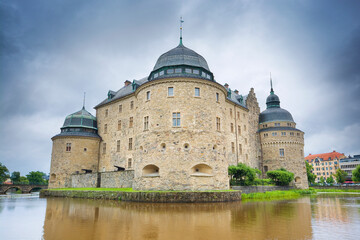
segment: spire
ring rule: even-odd
[[[274,94],[272,83],[271,71],[270,74],[270,81],[271,89],[270,93],[273,94]]]
[[[183,22],[182,17],[180,17],[180,44],[178,45],[182,45],[182,24],[184,21]]]
[[[83,103],[83,108],[81,109],[85,109],[85,100],[86,92],[84,92]]]

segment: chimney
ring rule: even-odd
[[[237,94],[239,94],[239,92],[236,88],[234,92]]]
[[[131,84],[131,81],[127,80],[124,82],[124,86],[127,86]]]
[[[228,88],[229,86],[226,82],[224,85],[225,88]]]

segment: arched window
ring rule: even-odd
[[[150,165],[145,166],[142,171],[142,175],[145,177],[156,177],[160,176],[159,173],[159,167],[155,166],[157,165],[150,164]]]
[[[212,174],[213,170],[212,169],[209,165],[205,164],[197,164],[191,168],[191,176],[213,176]]]

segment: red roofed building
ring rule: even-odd
[[[336,171],[339,167],[339,160],[347,157],[342,153],[337,152],[334,150],[335,151],[329,153],[315,154],[309,154],[309,155],[305,157],[305,159],[309,164],[313,166],[313,171],[312,171],[317,177],[316,181],[319,182],[322,175],[325,179],[333,175],[334,175]]]

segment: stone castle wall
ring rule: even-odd
[[[264,132],[260,132],[263,162],[263,172],[265,175],[265,169],[267,166],[269,172],[271,170],[276,170],[280,168],[284,168],[290,172],[294,173],[295,181],[295,186],[301,188],[307,188],[308,184],[305,163],[303,154],[304,144],[304,137],[303,132],[293,129],[294,130],[268,131]],[[284,149],[284,156],[280,156],[280,149]],[[280,123],[286,126],[287,122]],[[281,132],[285,132],[286,134],[284,137]],[[273,123],[267,123],[269,127]],[[290,135],[290,133],[294,133],[294,136]],[[273,136],[273,133],[276,133],[276,136]],[[266,136],[263,134],[269,134]]]
[[[98,167],[99,143],[100,139],[96,138],[68,136],[60,136],[53,138],[53,142],[50,172],[49,188],[56,188],[71,187],[71,179],[70,175],[78,172],[82,173],[82,169],[88,169],[94,172],[98,172]],[[71,142],[71,151],[66,151],[66,144]]]
[[[71,188],[96,188],[98,185],[98,178],[100,173],[86,173],[82,174],[75,174],[71,175]]]
[[[248,124],[257,124],[259,109],[253,90],[249,101],[252,113],[249,118],[249,110],[239,106],[226,99],[226,89],[218,83],[205,80],[185,78],[152,81],[141,86],[134,94],[115,102],[97,108],[97,114],[99,133],[102,138],[100,149],[100,170],[111,171],[115,165],[135,170],[135,180],[134,187],[140,189],[172,189],[176,190],[187,189],[229,189],[227,171],[228,165],[246,162],[250,165],[258,167],[259,144],[254,142],[257,128]],[[159,169],[157,176],[145,176],[143,169],[150,164]],[[172,112],[181,112],[181,127],[172,126]],[[195,167],[199,164],[210,168],[209,173],[201,175],[202,168]],[[144,128],[144,117],[149,117],[149,125],[148,130]],[[168,96],[168,87],[173,87],[175,96]],[[220,117],[220,132],[216,127],[216,117]],[[195,87],[200,88],[200,96],[195,98]],[[129,138],[132,138],[132,149],[129,151]],[[133,126],[130,128],[130,117],[133,117]],[[216,93],[219,93],[219,101],[216,101]],[[117,125],[121,119],[121,130]],[[150,99],[145,98],[150,91]],[[196,169],[200,170],[199,174],[195,174]],[[120,149],[116,146],[120,140]],[[104,142],[106,146],[106,152],[103,147]],[[122,112],[118,111],[121,104]],[[131,102],[133,102],[133,107],[131,110]]]
[[[99,173],[101,176],[101,182],[100,187],[103,188],[133,188],[134,172],[133,170],[126,170],[126,171],[106,172]]]

